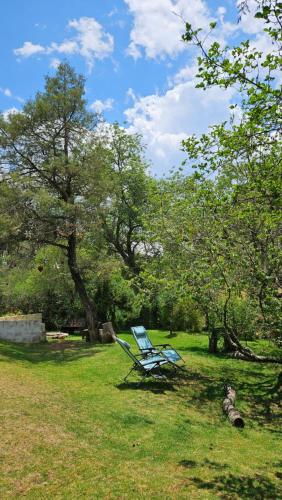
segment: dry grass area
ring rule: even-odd
[[[249,363],[208,355],[206,351],[207,337],[196,335],[180,334],[170,340],[182,353],[186,360],[187,374],[162,381],[149,381],[138,387],[136,376],[128,385],[121,382],[131,363],[118,345],[89,346],[78,340],[59,341],[39,346],[12,345],[4,342],[0,344],[1,439],[0,444],[0,500],[15,498],[42,499],[47,497],[58,499],[94,498],[116,499],[159,499],[275,499],[282,498],[281,482],[282,448],[279,392],[274,389],[280,366]],[[224,382],[232,382],[238,392],[238,405],[246,421],[246,427],[242,430],[231,427],[221,411]],[[153,332],[152,336],[156,343],[168,340],[166,332]],[[126,333],[123,338],[132,342]]]

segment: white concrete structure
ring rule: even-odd
[[[9,341],[13,342],[34,343],[42,341],[46,339],[45,330],[45,325],[42,321],[42,314],[30,314],[28,315],[6,316],[0,317],[0,339]]]

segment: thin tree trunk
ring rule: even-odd
[[[82,304],[85,312],[89,335],[89,341],[92,342],[99,341],[99,328],[98,330],[99,322],[98,324],[95,308],[93,303],[89,297],[85,287],[85,285],[77,264],[76,253],[76,238],[74,232],[69,236],[68,241],[67,253],[68,255],[68,263],[71,275],[75,285],[75,288],[78,294]]]
[[[234,352],[241,348],[240,342],[234,334],[230,329],[228,323],[228,319],[227,315],[228,311],[228,304],[231,298],[231,291],[229,287],[228,289],[228,293],[224,304],[223,310],[223,314],[224,336],[224,342],[225,348],[227,352]]]
[[[212,329],[212,330],[209,336],[209,352],[213,354],[217,353],[217,349],[218,337],[216,329]]]
[[[209,332],[210,330],[210,322],[209,313],[207,309],[204,313],[205,319],[205,328],[204,326],[205,331]]]
[[[243,346],[234,332],[229,328],[228,321],[227,317],[228,303],[231,297],[231,291],[229,288],[227,297],[224,306],[223,315],[224,331],[225,329],[224,337],[224,341],[226,350],[230,356],[239,359],[248,361],[263,362],[268,362],[282,364],[282,359],[265,356],[256,355],[252,350],[247,347]]]
[[[260,288],[259,295],[258,294],[259,300],[259,305],[260,309],[263,319],[263,320],[266,324],[266,319],[264,307],[263,300],[263,295],[265,284],[263,283]]]

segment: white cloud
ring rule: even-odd
[[[6,97],[14,99],[21,103],[24,103],[24,99],[22,97],[13,95],[12,91],[9,88],[5,87],[7,88],[0,87],[0,93],[1,93]]]
[[[140,50],[135,42],[131,41],[130,45],[128,46],[127,53],[128,55],[132,56],[135,60],[141,57],[142,55],[142,54],[141,50]]]
[[[118,14],[118,10],[117,7],[115,7],[108,13],[108,17],[111,17],[117,14]]]
[[[53,42],[51,43],[50,47],[46,47],[46,53],[58,52],[64,54],[68,55],[78,53],[79,51],[79,46],[76,40],[65,40],[60,44]]]
[[[130,43],[127,51],[135,60],[142,56],[142,48],[148,58],[156,58],[175,57],[181,52],[188,48],[188,44],[184,43],[181,38],[185,30],[185,22],[189,22],[194,28],[203,28],[203,36],[207,45],[211,44],[215,40],[221,43],[225,43],[228,36],[238,29],[238,25],[225,21],[224,16],[227,10],[222,6],[218,7],[215,16],[209,11],[208,3],[204,0],[135,0],[124,0],[133,16],[133,28],[130,34]],[[210,21],[218,21],[218,26],[210,35]]]
[[[252,35],[262,33],[263,21],[259,19],[255,19],[254,15],[257,9],[257,4],[256,0],[249,0],[248,4],[249,10],[242,14],[240,23],[232,23],[224,19],[227,11],[223,4],[218,6],[214,15],[210,12],[207,1],[203,0],[128,0],[124,0],[128,6],[129,10],[133,17],[133,27],[130,34],[130,43],[126,52],[136,60],[143,55],[143,51],[148,58],[155,58],[174,57],[186,49],[188,45],[182,42],[181,37],[185,31],[185,27],[184,22],[188,22],[195,28],[203,28],[206,34],[209,30],[209,23],[216,20],[218,24],[216,29],[205,40],[206,45],[209,45],[212,41],[216,40],[222,44],[225,44],[227,40],[234,32],[239,31]],[[238,0],[237,5],[242,1]]]
[[[110,98],[107,99],[103,101],[101,100],[97,100],[92,103],[89,107],[92,111],[94,111],[98,113],[102,113],[103,111],[110,110],[113,108],[114,99]]]
[[[226,8],[223,6],[219,6],[217,10],[217,14],[220,16],[224,16],[224,15],[226,12]]]
[[[129,125],[129,131],[133,133],[141,133],[147,148],[148,156],[152,161],[152,172],[157,174],[168,173],[173,166],[179,165],[184,156],[180,149],[182,140],[194,133],[198,134],[206,131],[209,125],[228,119],[229,115],[229,105],[235,91],[231,89],[225,90],[214,88],[204,91],[195,88],[192,80],[184,83],[179,83],[162,95],[153,95],[137,98],[131,107],[125,111],[126,118]]]
[[[57,69],[61,62],[60,59],[56,58],[53,58],[50,63],[50,67],[56,69]]]
[[[26,41],[21,48],[14,49],[14,54],[20,57],[22,57],[26,58],[39,53],[44,53],[46,49],[41,45],[37,44],[33,44],[32,42],[28,41]]]
[[[12,97],[12,93],[10,89],[8,88],[4,88],[0,87],[0,92],[7,97]]]
[[[20,110],[15,107],[11,107],[13,108],[10,108],[2,112],[2,114],[5,120],[7,120],[9,116],[9,115],[17,113],[20,113]]]
[[[272,44],[272,42],[270,38],[266,33],[262,32],[263,33],[257,33],[255,37],[250,40],[250,49],[252,50],[256,50],[260,52],[265,56],[268,54],[275,53],[278,55],[277,47],[276,46]]]
[[[129,88],[126,93],[126,101],[131,100],[134,102],[138,99],[137,98],[135,94],[135,93],[132,88]]]
[[[147,57],[152,58],[170,56],[174,56],[185,49],[186,45],[181,41],[181,37],[185,30],[184,21],[188,21],[196,27],[207,27],[212,18],[210,16],[209,10],[206,3],[202,0],[162,0],[125,0],[134,19],[134,24],[130,35],[131,41],[127,51],[132,57],[136,58],[140,57],[142,47]]]
[[[78,20],[73,20],[69,22],[69,26],[77,30],[78,34],[76,38],[79,48],[80,54],[86,58],[89,69],[92,69],[94,58],[102,59],[108,56],[113,52],[114,42],[112,35],[103,31],[102,26],[93,18],[83,17]]]
[[[48,27],[47,26],[46,24],[42,24],[38,22],[34,24],[35,27],[39,29],[44,30]]]
[[[177,74],[172,77],[171,76],[168,80],[169,86],[172,87],[176,84],[183,83],[189,81],[194,81],[195,77],[198,72],[198,66],[196,60],[189,65],[187,65],[181,68],[177,73]]]
[[[239,25],[240,29],[244,32],[248,34],[255,34],[257,33],[262,32],[263,29],[264,21],[260,19],[255,18],[254,16],[257,10],[258,6],[258,4],[256,0],[249,0],[247,5],[248,7],[249,8],[242,13]],[[241,0],[237,0],[237,7],[241,2]]]
[[[227,9],[223,6],[219,6],[216,11],[216,15],[218,19],[217,24],[218,24],[217,35],[220,33],[220,39],[223,35],[224,39],[233,33],[239,30],[238,23],[232,23],[228,21],[225,21],[225,15],[227,11]]]
[[[91,71],[93,67],[93,63],[95,59],[102,59],[109,56],[112,52],[114,47],[114,41],[112,35],[104,31],[102,26],[93,18],[87,17],[80,17],[82,18],[70,20],[67,26],[71,29],[76,31],[76,35],[71,38],[65,39],[62,43],[52,42],[49,46],[45,46],[34,44],[31,42],[24,42],[23,46],[14,50],[15,55],[26,58],[36,54],[44,54],[46,55],[56,53],[69,55],[72,54],[79,54],[85,58],[89,71]]]

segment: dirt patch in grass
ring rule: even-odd
[[[54,351],[58,351],[68,349],[72,349],[81,350],[81,348],[88,348],[87,344],[78,341],[66,340],[65,341],[49,342],[47,346],[48,350]]]

